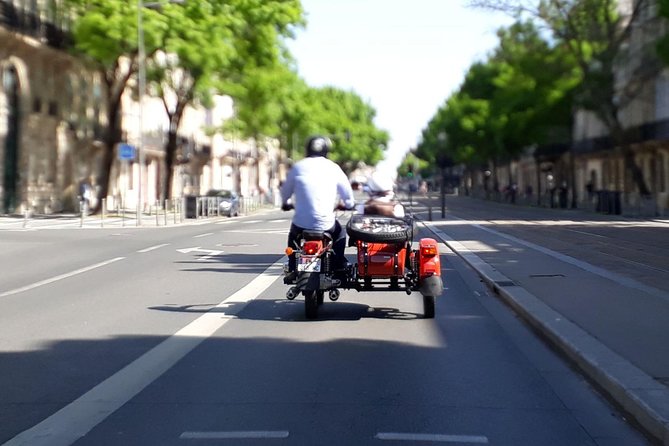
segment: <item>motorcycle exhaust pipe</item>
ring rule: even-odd
[[[340,291],[338,289],[334,289],[329,291],[329,299],[332,301],[336,301],[339,299],[340,295]]]
[[[299,292],[300,291],[296,288],[298,287],[292,287],[287,291],[286,296],[286,298],[289,300],[293,300],[298,296]]]

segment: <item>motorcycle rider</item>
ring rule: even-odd
[[[344,253],[346,245],[346,234],[335,216],[335,208],[353,209],[355,203],[352,189],[346,175],[338,165],[326,157],[332,145],[329,138],[322,136],[311,136],[305,144],[306,156],[292,167],[280,189],[283,204],[282,209],[286,210],[291,208],[290,201],[292,197],[295,211],[288,236],[288,246],[293,248],[300,233],[304,230],[311,230],[329,232],[333,237],[334,269],[342,271],[346,265]],[[296,257],[293,253],[289,258],[289,272],[284,279],[284,283],[292,283],[296,274]]]

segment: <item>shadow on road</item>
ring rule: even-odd
[[[252,320],[290,322],[307,322],[312,323],[320,321],[358,321],[362,319],[377,319],[404,320],[421,319],[424,315],[416,313],[403,311],[396,308],[388,307],[372,307],[368,305],[359,303],[339,301],[335,302],[327,301],[319,307],[318,318],[314,320],[306,320],[304,313],[304,301],[299,298],[293,301],[258,299],[250,302],[223,304],[217,307],[213,304],[166,305],[147,307],[151,310],[171,312],[198,313],[209,313],[236,314],[238,306],[245,307],[235,317],[239,319]]]

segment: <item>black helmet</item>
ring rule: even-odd
[[[324,136],[314,136],[309,138],[305,146],[306,152],[306,157],[314,157],[321,156],[326,157],[330,149],[331,149],[332,143],[330,139]]]

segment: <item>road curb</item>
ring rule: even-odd
[[[435,227],[432,222],[422,222],[424,226],[432,232],[457,255],[476,271],[483,281],[535,329],[544,335],[554,347],[569,358],[614,401],[618,404],[651,436],[664,446],[669,446],[669,389],[624,358],[616,353],[578,326],[548,306],[538,298],[486,263],[479,257]]]

